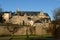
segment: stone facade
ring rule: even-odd
[[[7,13],[4,13],[3,18],[7,21],[5,22],[9,22],[10,13],[9,12],[5,12]]]
[[[9,19],[8,21],[9,21],[9,23],[11,23],[11,24],[18,24],[18,25],[30,25],[30,27],[25,27],[25,26],[21,28],[16,33],[14,33],[15,35],[26,35],[27,31],[28,31],[28,34],[36,34],[36,35],[47,34],[46,31],[44,28],[48,28],[51,21],[51,20],[49,16],[47,13],[44,13],[44,12],[32,12],[32,11],[30,12],[30,11],[19,11],[19,9],[15,12],[16,14],[14,14],[13,15],[11,14],[11,17],[10,16],[8,18],[5,18],[5,16],[4,17],[6,20]],[[7,14],[6,14],[6,17],[7,17]],[[32,19],[32,22],[31,22]],[[8,13],[9,14],[9,13]],[[5,15],[5,14],[4,15]]]

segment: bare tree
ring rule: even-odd
[[[54,8],[53,15],[54,20],[60,20],[60,8],[56,8],[55,10]]]
[[[4,12],[3,11],[1,4],[0,5],[0,12]]]
[[[0,23],[4,23],[5,22],[5,18],[4,20],[2,16],[3,15],[2,11],[3,12],[2,6],[1,8],[1,4],[0,6]]]
[[[14,35],[14,33],[16,33],[19,29],[18,24],[15,24],[7,23],[7,27],[6,27],[8,31],[12,33],[12,36],[11,34],[12,37],[8,40],[12,40],[12,39]],[[14,27],[14,25],[15,25],[15,26]]]
[[[0,12],[2,12],[3,11],[1,7],[0,8]]]
[[[55,37],[59,37],[60,39],[60,30],[59,32],[60,28],[60,7],[55,9],[54,8],[53,15],[54,20],[50,23],[53,23],[54,26],[53,27],[54,32],[53,32]]]

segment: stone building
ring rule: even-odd
[[[35,34],[39,35],[43,34],[47,34],[45,29],[43,28],[48,28],[51,21],[50,16],[48,14],[41,11],[40,12],[38,11],[20,11],[19,9],[15,12],[10,13],[12,14],[8,13],[4,13],[3,18],[7,20],[5,21],[8,22],[8,21],[12,24],[27,25],[30,25],[31,27],[26,28],[28,27],[23,27],[20,29],[19,29],[17,33],[14,34],[17,35],[25,35],[27,31],[25,30],[28,30],[28,34]],[[5,15],[5,16],[4,17],[4,15]]]
[[[49,15],[47,13],[41,12],[28,11],[20,11],[19,8],[16,12],[16,14],[11,17],[13,18],[10,19],[13,24],[23,24],[23,20],[25,23],[28,23],[28,21],[33,20],[35,22],[39,20],[39,21],[49,23],[51,21]]]

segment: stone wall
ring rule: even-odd
[[[11,34],[7,29],[5,26],[0,26],[0,35],[10,35]]]
[[[48,23],[45,24],[39,23],[34,24],[37,25],[35,27],[31,26],[27,27],[25,26],[18,28],[18,30],[13,34],[16,35],[28,35],[26,34],[30,35],[34,34],[32,35],[37,35],[48,34],[44,28],[47,27],[43,25],[47,25],[48,28],[50,26],[46,24]],[[9,34],[10,36],[11,33],[11,31],[10,33],[6,26],[0,26],[0,35],[8,35]]]

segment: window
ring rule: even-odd
[[[31,20],[30,16],[29,18],[28,16],[28,20]]]

